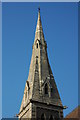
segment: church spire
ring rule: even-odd
[[[56,116],[55,113],[58,112],[59,112],[57,116],[60,114],[62,115],[63,113],[62,114],[63,107],[59,94],[51,69],[48,58],[47,51],[47,45],[44,38],[42,26],[40,14],[40,7],[38,10],[38,16],[37,25],[36,27],[35,38],[33,46],[32,53],[31,63],[30,65],[28,79],[27,79],[25,87],[22,101],[19,114],[18,113],[19,118],[26,118],[24,117],[31,118],[37,118],[37,116],[40,116],[41,119],[41,117],[38,113],[40,111],[42,112],[41,115],[44,111],[46,114],[46,110],[49,113],[54,113],[52,114]],[[36,112],[37,111],[37,113]]]
[[[35,38],[34,42],[38,39],[40,42],[44,44],[44,37],[42,25],[40,12],[40,6],[38,9],[38,16],[36,29],[35,34]]]
[[[40,8],[38,8],[38,17],[36,29],[36,32],[38,32],[42,30],[42,26],[40,13]]]

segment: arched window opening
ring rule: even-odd
[[[38,42],[36,46],[38,49]]]
[[[36,58],[36,65],[35,72],[38,72],[38,58]]]
[[[30,89],[29,85],[29,81],[25,81],[27,82],[28,90]]]
[[[36,65],[38,65],[38,59],[36,59]]]
[[[49,119],[50,120],[54,120],[52,114]]]
[[[45,120],[45,115],[43,113],[41,116],[41,120]]]
[[[48,86],[46,82],[45,87],[45,94],[48,94]]]

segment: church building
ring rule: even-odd
[[[59,118],[63,118],[63,112],[64,106],[62,104],[58,90],[56,85],[52,71],[49,63],[47,51],[47,44],[45,40],[42,26],[40,13],[40,9],[39,7],[38,13],[38,17],[36,29],[35,33],[35,37],[32,49],[32,56],[30,65],[28,78],[26,82],[21,105],[20,110],[18,114],[18,118],[34,118],[42,120],[54,120]]]

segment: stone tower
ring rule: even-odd
[[[20,109],[18,116],[20,118],[37,118],[42,120],[49,119],[47,120],[52,120],[56,118],[63,118],[63,110],[64,108],[61,101],[56,84],[51,69],[48,58],[47,51],[47,44],[44,38],[44,36],[42,26],[40,14],[40,8],[38,12],[38,17],[36,29],[34,42],[32,50],[32,55],[31,62],[30,66],[28,79],[27,79],[24,91],[24,93]]]

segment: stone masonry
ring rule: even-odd
[[[19,113],[18,114],[18,118],[35,118],[43,120],[55,120],[57,118],[63,118],[63,110],[64,108],[61,101],[56,84],[51,69],[48,58],[47,51],[47,44],[44,37],[42,26],[40,14],[40,8],[38,12],[38,17],[36,29],[34,42],[32,51],[32,55],[30,67],[29,72],[28,79],[27,79],[25,87],[22,101]]]

